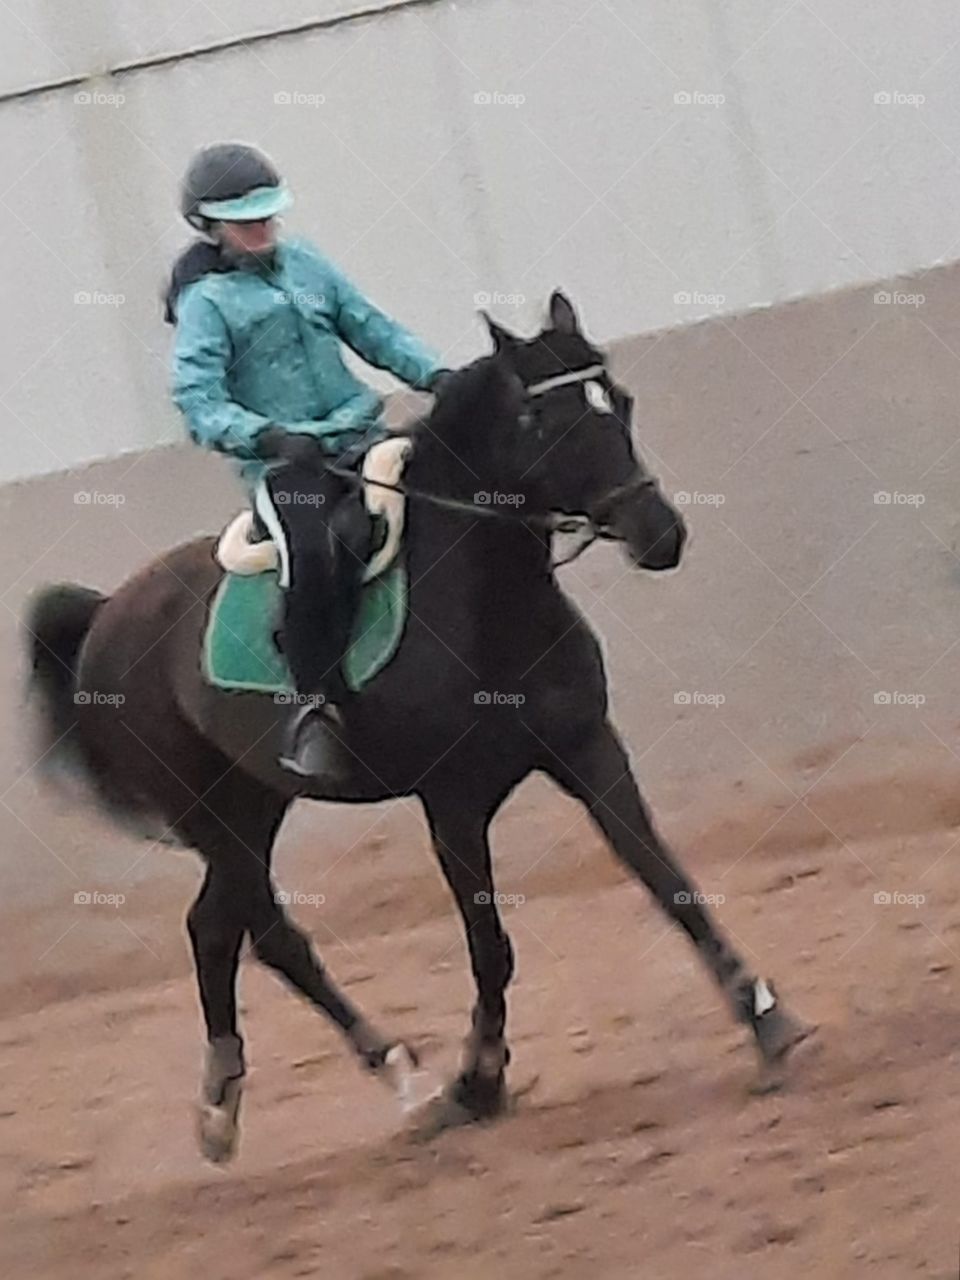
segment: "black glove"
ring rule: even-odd
[[[309,434],[290,432],[276,425],[270,425],[256,434],[254,445],[257,455],[264,460],[280,460],[293,465],[308,465],[317,463],[322,455],[317,438]]]
[[[454,375],[452,370],[446,369],[441,369],[434,375],[429,387],[430,393],[436,396],[442,394],[444,387]]]

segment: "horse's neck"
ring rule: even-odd
[[[424,625],[455,643],[460,657],[474,665],[498,661],[501,653],[516,649],[518,636],[526,631],[531,614],[559,592],[549,570],[550,548],[541,535],[519,521],[465,511],[452,511],[414,500],[409,519],[410,577],[418,598],[411,605]]]

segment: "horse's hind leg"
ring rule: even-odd
[[[209,1159],[219,1162],[230,1158],[234,1152],[238,1130],[238,1116],[244,1071],[243,1045],[237,1029],[236,1002],[236,977],[245,924],[243,912],[233,893],[229,875],[218,866],[208,866],[202,890],[187,916],[187,926],[193,950],[201,1001],[207,1029],[208,1046],[203,1078],[198,1130],[202,1150]]]
[[[204,1155],[217,1162],[231,1158],[236,1146],[244,1067],[243,1043],[237,1025],[235,986],[242,939],[248,932],[256,955],[320,1008],[340,1027],[366,1067],[379,1073],[404,1099],[409,1091],[412,1057],[406,1047],[390,1044],[372,1028],[329,979],[304,934],[291,922],[277,901],[270,875],[271,849],[286,808],[286,801],[234,771],[210,789],[178,823],[179,833],[199,850],[207,860],[207,876],[188,917],[188,929],[193,947],[208,1039],[199,1121],[199,1138]]]
[[[323,1011],[344,1033],[364,1067],[381,1077],[398,1095],[403,1106],[411,1105],[412,1073],[417,1064],[415,1056],[404,1043],[388,1040],[376,1030],[336,986],[317,957],[306,935],[294,924],[278,902],[271,881],[265,878],[257,890],[250,920],[253,946],[258,959],[283,977],[289,985]]]
[[[543,763],[543,768],[565,790],[584,804],[618,856],[655,896],[663,910],[687,932],[730,1002],[735,1018],[750,1027],[765,1065],[778,1061],[811,1030],[782,1009],[770,985],[750,972],[737,952],[716,926],[699,893],[656,832],[633,777],[626,752],[611,726],[605,722],[594,736]]]
[[[237,1026],[236,981],[242,943],[249,926],[258,885],[268,874],[270,851],[286,809],[286,802],[228,767],[225,773],[190,806],[175,825],[180,836],[200,852],[208,865],[201,890],[187,916],[187,927],[193,951],[208,1040],[198,1119],[198,1135],[203,1154],[216,1163],[231,1158],[238,1138],[238,1117],[245,1069],[243,1043]],[[220,819],[219,813],[229,813],[229,819]]]

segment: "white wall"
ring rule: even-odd
[[[383,14],[0,102],[0,252],[5,303],[0,358],[1,481],[179,437],[180,425],[165,401],[169,335],[159,321],[158,283],[184,236],[174,210],[178,178],[194,147],[221,136],[254,139],[275,156],[298,193],[290,225],[312,235],[378,299],[458,361],[483,349],[475,298],[483,294],[523,297],[490,305],[502,319],[533,327],[547,292],[559,282],[572,292],[597,336],[606,339],[911,270],[958,256],[960,241],[960,9],[944,0],[906,7],[897,0],[726,0],[447,0],[394,3]],[[127,0],[23,0],[0,8],[0,93],[263,31],[376,7],[343,0],[280,0],[267,11],[259,0],[222,0],[185,7],[177,0],[135,7]],[[873,101],[883,91],[925,95],[921,106]],[[725,95],[721,105],[675,103],[679,93]],[[123,303],[76,303],[76,293],[122,294]],[[475,102],[477,93],[524,96],[521,105]],[[324,95],[319,105],[278,103],[282,93]],[[76,93],[122,96],[120,103],[75,101]]]

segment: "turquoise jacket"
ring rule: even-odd
[[[278,244],[274,268],[270,274],[248,270],[214,271],[187,285],[178,301],[172,391],[194,441],[229,455],[238,462],[244,480],[252,486],[265,469],[254,447],[255,435],[269,424],[319,437],[335,454],[377,431],[383,399],[349,370],[340,352],[342,341],[371,365],[387,370],[411,387],[427,390],[442,367],[437,357],[414,336],[375,307],[341,273],[309,244],[289,239]]]

